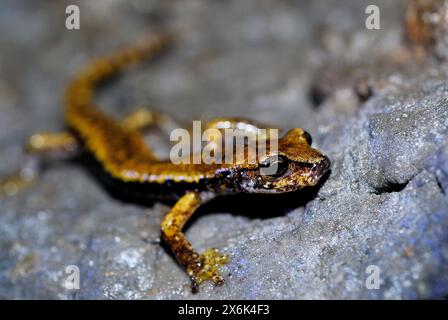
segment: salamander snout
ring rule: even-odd
[[[316,183],[317,183],[320,178],[329,170],[331,163],[331,162],[327,156],[323,156],[321,160],[317,163],[315,164],[311,170],[310,175]]]

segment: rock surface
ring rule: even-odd
[[[157,203],[149,208],[118,201],[109,195],[82,166],[67,162],[50,166],[36,186],[16,196],[0,200],[0,298],[106,299],[339,299],[343,298],[406,299],[447,297],[448,290],[448,67],[433,61],[418,64],[412,61],[402,44],[402,22],[403,3],[396,1],[339,1],[336,8],[324,1],[184,1],[78,1],[81,11],[81,31],[69,31],[64,27],[65,6],[58,2],[36,3],[35,1],[1,1],[0,8],[0,115],[0,172],[6,172],[17,166],[21,144],[26,136],[37,130],[57,130],[63,127],[63,89],[77,68],[92,57],[112,50],[158,28],[171,28],[180,34],[177,46],[156,64],[148,64],[133,70],[101,92],[97,100],[113,114],[122,116],[138,105],[155,106],[185,120],[224,115],[242,116],[287,127],[303,127],[312,134],[317,147],[327,153],[332,161],[332,172],[317,189],[271,197],[237,196],[219,200],[201,213],[188,228],[187,235],[199,250],[212,246],[220,248],[232,258],[224,270],[226,282],[221,288],[204,283],[199,294],[191,295],[186,275],[159,241],[159,224],[168,206]],[[327,66],[338,66],[333,77],[337,79],[317,106],[311,101],[310,90]],[[373,2],[381,8],[381,30],[365,30],[365,7]],[[80,290],[65,290],[66,268],[75,264],[81,271]],[[361,99],[354,88],[359,73],[366,75],[372,94]],[[368,289],[368,266],[378,267],[380,284],[378,289]]]

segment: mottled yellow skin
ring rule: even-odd
[[[182,228],[197,208],[217,195],[241,192],[258,193],[276,193],[293,191],[308,186],[314,186],[329,168],[330,163],[327,157],[317,150],[312,148],[309,134],[298,128],[288,131],[278,142],[278,151],[267,148],[265,158],[256,163],[249,163],[247,153],[237,162],[236,151],[232,149],[235,161],[229,164],[174,164],[170,162],[157,159],[144,142],[140,130],[158,123],[161,118],[158,114],[148,111],[139,111],[121,122],[117,122],[97,108],[93,101],[94,89],[103,81],[142,59],[154,56],[171,43],[171,36],[159,33],[147,41],[113,55],[95,60],[77,75],[68,87],[66,95],[66,120],[71,133],[37,135],[30,139],[28,151],[34,154],[41,154],[53,150],[73,150],[82,147],[96,159],[106,173],[118,181],[140,185],[182,185],[185,189],[177,202],[166,216],[161,225],[162,237],[170,247],[180,264],[184,266],[191,279],[193,291],[197,291],[200,283],[209,279],[220,285],[224,281],[218,268],[228,262],[228,258],[214,249],[207,250],[202,254],[198,254],[182,232]],[[204,127],[217,129],[236,128],[246,132],[256,132],[260,126],[248,120],[233,118],[218,118],[207,123]],[[277,162],[282,170],[269,177],[260,173],[263,168],[268,160]],[[269,135],[257,138],[269,140]]]

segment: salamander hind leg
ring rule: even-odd
[[[31,136],[28,141],[25,147],[25,150],[28,154],[41,157],[47,156],[52,157],[62,158],[71,157],[79,151],[79,147],[77,139],[70,133],[66,132],[50,133],[43,133],[37,133]]]
[[[151,110],[147,108],[138,108],[137,110],[132,112],[128,115],[122,120],[121,124],[128,129],[138,131],[143,133],[153,128],[157,128],[160,129],[166,133],[169,134],[172,130],[180,127],[179,123],[167,114],[156,111]]]
[[[224,281],[219,271],[220,267],[224,265],[228,262],[228,257],[219,253],[217,249],[212,248],[207,250],[202,254],[198,254],[193,248],[191,244],[182,232],[182,228],[199,206],[209,200],[213,195],[206,193],[188,192],[179,200],[165,217],[161,225],[162,237],[174,254],[179,263],[185,268],[192,282],[192,292],[197,292],[200,284],[205,281],[212,280],[216,285],[221,285]]]
[[[25,150],[18,169],[14,172],[4,177],[0,177],[0,196],[14,196],[19,192],[31,186],[37,179],[41,171],[41,163],[44,158],[57,158],[57,159],[73,157],[79,150],[79,146],[75,137],[66,131],[61,133],[38,133],[31,136],[25,146]]]
[[[39,171],[39,164],[37,158],[27,155],[21,160],[20,168],[11,173],[4,176],[0,176],[0,197],[10,196],[14,196],[21,191],[29,187],[34,183],[37,178]]]
[[[132,130],[139,131],[145,131],[153,127],[158,125],[160,121],[160,114],[144,108],[140,108],[132,112],[123,119],[121,123],[125,127]]]

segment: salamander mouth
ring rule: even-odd
[[[310,176],[315,183],[317,183],[322,176],[328,171],[331,165],[331,162],[328,157],[324,156],[322,160],[318,163],[313,165],[312,170],[311,168]]]

